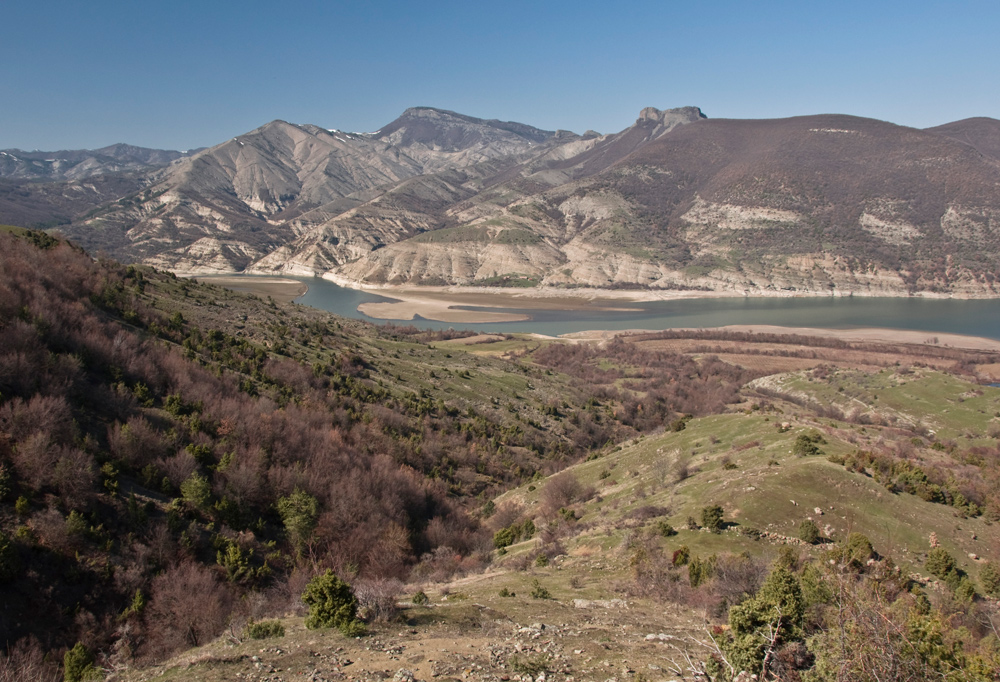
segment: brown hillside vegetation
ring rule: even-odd
[[[570,379],[536,366],[431,350],[426,344],[449,336],[391,327],[381,330],[307,309],[279,306],[152,271],[99,260],[42,233],[4,232],[0,275],[0,414],[5,602],[0,631],[8,644],[33,638],[44,651],[62,652],[78,641],[111,666],[154,660],[178,647],[195,645],[215,636],[252,595],[256,617],[284,609],[308,576],[325,567],[365,579],[449,575],[479,567],[488,559],[489,537],[462,505],[467,498],[578,459],[597,448],[686,413],[717,409],[735,394],[731,383],[706,404],[697,390],[664,391],[643,420],[630,416],[634,399],[653,387],[631,387],[619,410],[596,377]],[[655,371],[664,376],[695,371],[692,363],[663,360]],[[702,382],[740,371],[720,365],[697,371]],[[42,621],[29,614],[51,613]]]
[[[277,617],[304,652],[324,640],[324,650],[293,665],[324,662],[344,671],[348,655],[375,667],[400,655],[384,640],[394,631],[397,596],[425,585],[438,603],[454,587],[456,610],[416,607],[408,612],[407,638],[482,632],[467,643],[496,648],[495,656],[443,657],[427,671],[456,676],[471,661],[482,679],[541,672],[606,680],[606,662],[631,651],[646,665],[665,665],[652,640],[636,641],[634,627],[655,628],[665,603],[681,614],[667,629],[673,637],[693,636],[706,618],[719,635],[739,625],[739,614],[768,602],[767,575],[805,589],[814,568],[843,586],[841,611],[826,593],[809,593],[809,608],[772,648],[782,675],[837,662],[836,615],[850,611],[914,625],[938,659],[915,659],[898,636],[889,643],[918,670],[992,665],[989,630],[1000,581],[990,579],[1000,507],[999,395],[974,383],[978,369],[998,363],[996,353],[924,345],[904,346],[720,331],[663,332],[585,344],[496,334],[472,344],[470,333],[373,326],[294,305],[286,306],[141,268],[98,259],[45,234],[14,229],[0,233],[0,634],[0,673],[39,678],[88,666],[129,675],[191,647],[210,647],[186,661],[222,672],[264,676],[255,637],[278,637]],[[349,581],[358,600],[356,616],[376,633],[343,649],[331,633],[305,634],[300,597],[310,581],[329,570]],[[813,559],[832,546],[826,565],[785,555],[782,574],[771,561],[804,520],[790,497],[827,510]],[[639,599],[639,611],[579,619],[568,603],[580,589],[586,600]],[[717,661],[759,667],[758,653],[722,638]],[[773,374],[775,368],[744,359],[824,360],[810,371]],[[541,619],[560,618],[558,646],[529,626]],[[914,578],[886,563],[890,547],[922,577]],[[859,561],[859,529],[878,546]],[[174,671],[174,679],[212,679],[212,673]],[[927,553],[929,527],[945,555]],[[752,632],[774,622],[759,610]],[[674,560],[685,546],[689,564]],[[358,671],[365,680],[385,671]],[[427,659],[427,644],[411,643]]]
[[[997,275],[987,255],[997,250],[996,231],[987,227],[989,212],[1000,207],[991,188],[1000,172],[994,160],[986,159],[966,145],[940,135],[873,120],[847,116],[826,115],[762,121],[708,120],[680,127],[633,154],[611,174],[613,186],[641,207],[650,220],[682,239],[683,218],[697,198],[710,203],[784,210],[806,217],[804,225],[792,230],[761,224],[748,231],[721,231],[714,239],[718,246],[740,249],[745,258],[757,254],[826,253],[867,267],[869,261],[891,268],[918,266],[918,272],[945,269],[943,254],[950,253],[989,278]],[[948,207],[962,205],[982,211],[984,231],[969,241],[941,226]],[[863,228],[863,213],[883,221],[915,226],[918,232],[899,236],[905,244],[875,238]],[[631,170],[650,166],[669,172],[648,178]]]
[[[1000,120],[984,117],[974,117],[927,129],[927,131],[941,134],[974,147],[978,151],[985,156],[995,160],[1000,160]]]

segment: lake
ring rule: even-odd
[[[863,327],[888,328],[978,336],[1000,340],[1000,300],[960,300],[950,299],[834,297],[786,298],[737,298],[727,298],[623,303],[636,311],[575,311],[501,309],[510,312],[522,312],[533,317],[530,321],[481,324],[445,323],[421,319],[401,323],[429,329],[468,329],[497,332],[531,332],[552,335],[595,329],[662,329],[686,327],[707,328],[729,325],[768,325],[849,329]],[[320,278],[289,278],[307,283],[309,291],[295,301],[341,315],[381,323],[358,312],[356,307],[362,303],[390,300],[377,294],[345,288]]]

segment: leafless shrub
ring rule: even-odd
[[[542,552],[536,548],[534,551],[523,552],[510,560],[506,565],[512,569],[518,571],[526,571],[535,566],[537,558]]]
[[[55,509],[46,509],[35,514],[30,518],[28,525],[34,532],[42,545],[58,553],[71,554],[82,547],[82,539],[72,535],[68,532],[65,518]]]
[[[566,554],[566,550],[563,544],[557,540],[542,545],[538,553],[540,555],[544,555],[547,559],[551,560],[555,558]]]
[[[744,555],[724,554],[717,558],[714,570],[714,577],[711,583],[711,591],[722,600],[726,605],[730,606],[741,602],[758,591],[768,573],[768,567],[765,561]]]
[[[625,518],[635,519],[641,521],[670,515],[671,510],[667,507],[652,505],[644,505],[636,508],[626,514]]]
[[[298,615],[304,615],[307,611],[307,607],[302,601],[301,596],[309,582],[314,576],[313,572],[297,567],[290,573],[288,577],[280,587],[276,588],[276,592],[284,597],[284,602],[288,608]]]
[[[79,509],[85,507],[91,499],[97,478],[96,464],[92,455],[75,448],[63,448],[61,455],[55,464],[52,473],[52,481],[58,490],[61,498],[66,506]]]
[[[397,599],[403,588],[402,583],[396,579],[383,579],[363,579],[356,582],[352,588],[358,601],[358,616],[369,623],[387,623],[392,621],[398,616]]]
[[[29,436],[16,447],[13,458],[14,465],[22,479],[32,488],[40,489],[50,483],[53,469],[61,454],[62,448],[53,442],[49,434],[38,432]]]
[[[153,580],[151,599],[147,612],[146,622],[150,629],[149,646],[146,653],[153,658],[159,658],[179,648],[204,644],[222,632],[228,620],[232,603],[231,594],[218,580],[213,572],[202,566],[191,563],[186,563],[168,570]]]
[[[686,458],[680,458],[675,463],[673,467],[674,482],[679,483],[687,479],[691,475],[690,460]]]
[[[633,562],[634,579],[631,591],[638,595],[676,604],[686,604],[692,601],[693,590],[682,572],[672,566],[669,556],[664,554],[654,543],[648,542],[641,545],[633,546]]]
[[[26,402],[19,398],[15,398],[0,408],[0,429],[7,431],[15,442],[23,440],[33,433],[41,433],[47,435],[53,442],[62,443],[70,440],[73,434],[73,417],[69,406],[62,396],[50,397],[36,394]]]
[[[176,454],[168,458],[161,459],[157,461],[157,467],[169,480],[172,485],[178,487],[196,471],[197,467],[197,462],[188,450],[179,450]]]
[[[230,616],[226,633],[229,640],[235,643],[241,643],[246,637],[246,627],[250,622],[259,621],[271,615],[273,610],[269,601],[268,596],[261,592],[251,591],[244,595],[235,603]]]
[[[454,515],[446,517],[434,517],[427,526],[426,537],[431,546],[448,546],[465,555],[480,549],[492,550],[492,533],[469,522],[469,518]]]
[[[509,526],[513,523],[519,520],[524,513],[524,506],[518,503],[510,501],[506,501],[499,506],[490,518],[488,522],[490,528],[495,531]]]
[[[463,572],[463,557],[452,548],[445,546],[435,548],[432,552],[423,555],[411,573],[411,579],[418,580],[425,580],[429,582],[441,582]]]
[[[112,453],[117,458],[138,470],[150,462],[167,454],[160,435],[147,420],[141,417],[132,417],[125,425],[118,423],[108,429],[108,442]]]
[[[52,660],[47,660],[43,649],[37,639],[31,638],[22,638],[7,650],[5,654],[0,653],[0,682],[59,682],[62,678],[57,665]]]
[[[555,512],[570,505],[579,499],[583,491],[582,487],[577,478],[571,472],[562,472],[550,478],[541,492],[540,500],[545,508],[551,513]]]

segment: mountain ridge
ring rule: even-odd
[[[200,150],[180,151],[146,148],[123,143],[116,143],[102,148],[90,150],[28,151],[17,149],[0,150],[0,178],[81,180],[97,175],[113,173],[148,171],[168,165],[174,161],[191,155]]]
[[[580,135],[422,106],[412,107],[374,133],[353,133],[278,120],[153,169],[128,175],[132,192],[68,218],[64,212],[87,202],[45,195],[37,186],[10,186],[11,204],[22,210],[35,199],[65,206],[56,221],[61,232],[87,248],[186,274],[240,272],[327,275],[354,286],[439,284],[459,286],[522,275],[545,286],[707,289],[750,294],[790,294],[996,296],[997,272],[988,255],[1000,249],[1000,215],[993,188],[1000,180],[1000,121],[979,116],[924,130],[841,114],[753,120],[707,118],[698,107],[643,108],[632,125],[617,133]],[[126,145],[103,148],[126,159],[143,156]],[[452,227],[463,229],[429,240],[420,235]],[[68,198],[81,192],[68,187],[59,191]],[[108,195],[87,191],[98,202]]]

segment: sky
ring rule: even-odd
[[[277,119],[357,132],[378,130],[411,106],[433,106],[479,117],[518,121],[545,129],[616,132],[632,124],[643,107],[699,106],[709,118],[770,118],[822,113],[847,113],[923,128],[977,115],[1000,118],[1000,52],[997,48],[1000,2],[843,0],[836,3],[701,0],[532,2],[422,1],[319,2],[90,0],[3,0],[0,11],[0,148],[49,150],[99,147],[118,142],[180,150],[213,145]]]

